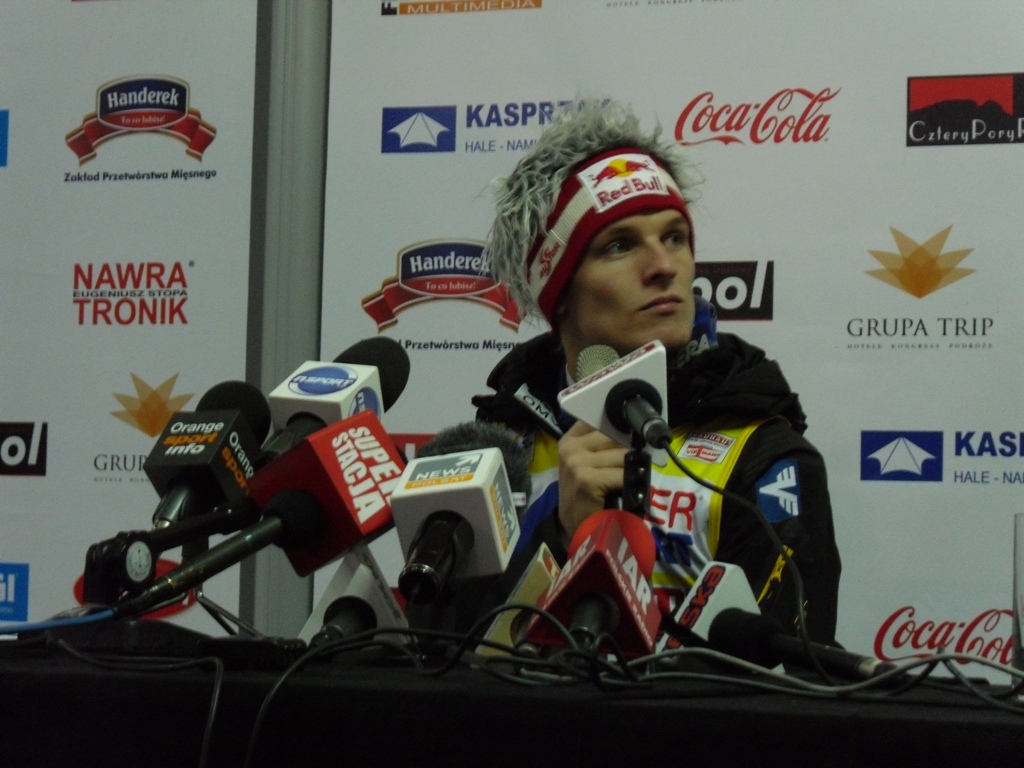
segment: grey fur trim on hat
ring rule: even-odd
[[[627,107],[615,101],[579,99],[567,104],[555,113],[554,119],[509,175],[494,181],[496,214],[483,252],[484,266],[492,269],[497,279],[508,288],[524,317],[543,318],[542,313],[528,286],[525,262],[532,244],[543,232],[562,185],[572,171],[589,158],[618,147],[633,147],[657,159],[672,175],[688,203],[697,180],[689,176],[689,167],[675,143],[660,141],[661,127],[657,126],[651,133],[644,133],[635,114]]]

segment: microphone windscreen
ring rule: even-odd
[[[729,608],[720,612],[713,620],[708,631],[708,645],[713,649],[731,656],[771,669],[782,662],[782,657],[772,646],[771,641],[775,636],[785,634],[780,626],[772,619],[759,613],[752,613],[739,608]]]
[[[577,360],[575,375],[577,381],[584,379],[617,361],[619,356],[615,349],[608,345],[599,344],[586,347],[580,353]]]
[[[239,410],[255,437],[262,442],[269,433],[271,426],[271,413],[267,399],[258,388],[244,381],[226,381],[213,386],[199,399],[196,411]]]
[[[382,404],[385,411],[389,409],[403,392],[410,374],[410,361],[407,353],[397,341],[385,336],[376,336],[359,341],[337,355],[332,362],[372,366],[377,367],[380,380]]]
[[[529,494],[531,483],[529,468],[529,457],[525,449],[508,429],[492,423],[480,421],[469,421],[441,430],[417,451],[417,457],[438,456],[472,450],[494,447],[501,451],[510,487],[513,493]]]
[[[265,507],[264,516],[275,516],[281,520],[283,528],[277,543],[282,547],[301,547],[317,539],[321,534],[325,526],[325,510],[315,496],[302,488],[290,488],[282,491],[272,497]]]

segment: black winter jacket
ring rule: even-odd
[[[817,450],[803,437],[807,421],[796,394],[791,390],[777,363],[756,347],[731,334],[720,333],[717,346],[668,371],[668,421],[672,427],[698,428],[711,423],[741,425],[767,418],[750,436],[725,488],[756,506],[758,481],[781,459],[796,462],[800,477],[801,514],[771,524],[783,544],[791,551],[803,584],[804,609],[810,638],[827,644],[834,641],[840,569],[824,462]],[[556,394],[566,386],[565,361],[556,338],[550,332],[516,346],[497,365],[486,381],[496,393],[474,397],[478,419],[502,423],[527,437],[536,430],[558,431],[514,395],[525,384],[532,396],[544,402],[563,431],[571,425],[572,417],[559,411]],[[752,509],[727,495],[723,501],[719,545],[714,559],[742,566],[755,595],[762,595],[761,608],[792,633],[798,620],[795,581],[789,568],[778,574],[778,553]],[[541,539],[564,561],[565,554],[556,514],[551,514],[534,531],[532,547]]]

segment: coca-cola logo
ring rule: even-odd
[[[1005,609],[986,609],[967,621],[921,619],[913,606],[903,606],[892,613],[880,626],[874,642],[874,653],[877,658],[888,661],[911,658],[924,658],[940,651],[977,656],[1005,665],[1012,664],[1012,611]]]
[[[675,125],[675,138],[680,144],[688,146],[714,141],[726,144],[750,142],[754,144],[791,142],[796,143],[816,143],[825,140],[828,134],[831,115],[824,111],[824,106],[838,94],[840,89],[825,88],[816,92],[800,88],[786,88],[778,91],[762,102],[754,103],[716,103],[714,92],[706,91],[693,98],[682,111]]]

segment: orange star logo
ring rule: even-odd
[[[175,374],[158,386],[154,388],[132,372],[131,376],[137,395],[113,393],[114,398],[123,406],[124,410],[111,412],[113,416],[152,437],[159,435],[167,424],[173,413],[180,410],[192,397],[193,393],[171,396],[178,374]]]
[[[975,270],[956,266],[974,250],[964,249],[942,252],[951,229],[952,225],[922,243],[918,243],[905,234],[890,226],[899,253],[876,250],[867,251],[881,263],[884,269],[868,270],[868,274],[913,296],[920,298],[939,290],[973,273]]]

